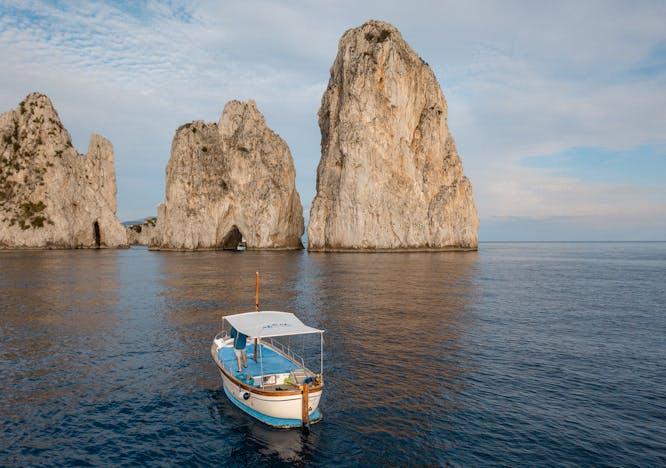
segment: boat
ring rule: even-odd
[[[324,387],[323,368],[323,331],[306,325],[292,313],[279,311],[260,311],[223,316],[222,330],[214,337],[211,349],[211,355],[221,375],[225,394],[232,403],[247,414],[270,426],[285,428],[301,427],[306,429],[323,419],[319,406]],[[319,373],[307,368],[303,356],[296,354],[291,344],[304,339],[306,335],[319,335]],[[239,372],[231,332],[232,328],[248,337],[247,356],[248,365]],[[258,310],[258,277],[257,273],[257,306]]]
[[[305,427],[320,421],[322,416],[319,407],[323,389],[323,330],[315,329],[304,324],[292,313],[277,311],[260,311],[236,314],[223,317],[223,331],[215,336],[211,349],[212,357],[221,374],[225,394],[233,404],[248,414],[269,425],[282,428]],[[319,334],[320,338],[321,365],[319,374],[314,372],[306,367],[303,358],[295,353],[291,348],[279,342],[274,338],[306,334]],[[254,342],[247,346],[248,357],[248,367],[238,372],[233,339],[229,333],[231,326]],[[229,330],[224,329],[227,324]]]
[[[243,236],[241,239],[241,240],[236,247],[236,250],[239,251],[245,251],[247,248],[245,237]]]

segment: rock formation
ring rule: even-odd
[[[158,209],[157,231],[153,248],[182,250],[234,248],[244,236],[248,249],[290,249],[303,248],[300,239],[304,229],[302,207],[295,186],[295,170],[290,151],[285,141],[267,127],[265,120],[253,101],[244,102],[232,101],[227,103],[218,123],[193,122],[182,126],[176,131],[166,172],[166,200]]]
[[[154,244],[154,240],[156,235],[156,224],[157,218],[153,217],[149,217],[142,222],[138,222],[134,224],[130,224],[126,226],[128,241],[129,245],[143,245],[148,246]]]
[[[0,115],[0,248],[86,248],[127,246],[126,232],[116,217],[116,187],[113,149],[111,143],[100,135],[92,135],[87,155],[80,155],[72,145],[70,135],[62,125],[57,113],[48,97],[38,93],[32,93],[15,109]]]
[[[343,34],[319,112],[322,154],[317,173],[317,193],[312,205],[308,230],[309,250],[477,249],[478,219],[469,180],[464,176],[461,161],[447,123],[447,104],[432,69],[409,47],[395,27],[384,22],[370,21]]]

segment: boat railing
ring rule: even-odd
[[[229,338],[230,337],[227,331],[220,331],[216,336],[215,334],[214,340],[221,339],[225,340]]]
[[[263,342],[267,343],[278,350],[283,354],[290,359],[295,362],[300,362],[302,368],[306,368],[303,356],[300,355],[292,350],[291,347],[287,346],[279,341],[275,340],[272,338],[262,338]],[[221,331],[215,336],[215,340],[221,339],[224,341],[228,340],[231,337],[227,331]],[[224,362],[221,363],[225,368]]]
[[[305,365],[303,357],[296,353],[288,346],[286,346],[282,343],[278,341],[271,338],[262,338],[262,342],[263,341],[269,344],[273,347],[277,349],[283,354],[292,360],[296,362],[301,362],[301,367],[305,368]]]
[[[219,332],[219,333],[215,335],[214,340],[215,343],[218,343],[218,340],[222,340],[220,341],[225,342],[230,338],[230,336],[228,332],[223,330]],[[220,360],[218,360],[224,369],[228,368],[227,367],[224,361]]]

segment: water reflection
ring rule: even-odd
[[[4,382],[0,416],[9,429],[23,427],[28,419],[32,428],[11,443],[23,447],[23,461],[34,461],[31,446],[64,430],[68,435],[62,441],[75,454],[90,446],[80,435],[88,433],[125,441],[138,450],[137,435],[144,434],[145,442],[168,452],[176,443],[166,435],[180,436],[184,443],[193,443],[202,429],[225,440],[223,446],[267,462],[304,463],[343,444],[352,459],[361,453],[357,438],[406,440],[428,431],[433,418],[442,418],[442,409],[454,402],[461,387],[458,377],[466,371],[467,361],[456,356],[459,338],[469,324],[466,308],[474,293],[471,284],[476,262],[476,254],[325,255],[302,252],[225,252],[171,253],[134,249],[125,251],[39,252],[2,253],[0,288],[3,292],[0,376]],[[325,364],[327,386],[322,404],[324,419],[307,437],[299,432],[271,429],[245,415],[228,402],[222,391],[220,377],[208,354],[212,336],[219,330],[222,315],[254,309],[254,271],[261,271],[261,308],[293,311],[307,323],[327,330]],[[110,446],[99,441],[102,458],[77,458],[81,461],[109,461]],[[201,421],[202,399],[208,398],[208,422]],[[435,438],[425,441],[426,448],[438,448]],[[318,350],[318,342],[312,341],[305,350]]]
[[[275,457],[281,461],[286,462],[305,462],[308,455],[305,450],[312,446],[316,446],[319,437],[317,432],[313,432],[306,434],[298,430],[282,430],[258,424],[253,424],[249,426],[248,437],[248,441],[255,445],[260,453],[267,457]]]
[[[328,391],[322,402],[323,409],[330,414],[335,426],[381,440],[407,441],[431,431],[431,423],[446,416],[446,408],[451,409],[463,387],[461,376],[468,365],[468,359],[459,352],[459,340],[471,320],[467,310],[474,293],[473,282],[477,253],[446,253],[425,255],[415,254],[311,255],[311,300],[317,306],[320,325],[327,330]],[[438,450],[442,441],[438,434],[432,433],[425,444]]]
[[[173,332],[172,349],[178,359],[196,366],[193,370],[197,384],[210,388],[217,388],[221,383],[209,354],[212,337],[222,328],[221,316],[255,310],[255,271],[261,271],[261,305],[262,309],[292,310],[297,293],[294,287],[299,274],[298,260],[302,253],[296,252],[246,252],[212,251],[192,253],[172,252],[149,253],[162,256],[161,271],[162,295],[165,302],[164,318]]]
[[[2,318],[0,325],[0,417],[6,430],[20,426],[28,419],[34,431],[22,434],[22,441],[29,444],[37,441],[35,435],[40,429],[49,430],[50,425],[79,410],[81,404],[95,392],[95,382],[99,382],[109,371],[111,364],[98,359],[115,341],[113,334],[118,322],[117,309],[119,283],[116,252],[106,251],[84,252],[31,252],[0,252],[2,271],[0,275],[0,311]],[[44,413],[49,414],[50,422],[40,419]]]
[[[469,364],[466,358],[458,355],[458,341],[469,323],[467,308],[474,295],[473,281],[477,253],[331,255],[296,252],[205,252],[196,254],[168,253],[161,264],[165,315],[180,344],[172,349],[195,376],[197,384],[212,390],[221,388],[221,381],[208,355],[210,340],[221,324],[221,315],[252,310],[254,299],[254,271],[260,271],[262,280],[261,297],[262,308],[293,311],[307,323],[326,329],[325,367],[327,386],[322,404],[325,420],[313,433],[318,435],[344,426],[346,434],[360,433],[401,438],[415,437],[426,431],[434,415],[440,418],[455,405],[463,386],[461,376]],[[302,460],[312,447],[312,438],[306,445],[297,431],[276,431],[255,422],[221,398],[213,404],[222,405],[215,414],[224,415],[225,424],[232,423],[261,454],[274,453],[283,461]],[[318,370],[318,343],[306,341],[306,356],[315,357],[311,362]],[[411,423],[418,418],[424,422],[416,426]],[[430,442],[436,448],[436,438]]]
[[[665,387],[663,347],[666,244],[492,244],[475,253],[383,254],[309,254],[305,252],[205,252],[188,254],[131,250],[51,252],[0,252],[0,465],[243,464],[396,464],[537,465],[557,460],[569,465],[603,465],[610,458],[621,464],[659,465],[666,433],[654,396]],[[297,431],[273,430],[254,420],[228,402],[209,354],[210,344],[224,314],[254,309],[254,271],[262,272],[262,308],[291,310],[308,323],[326,330],[326,389],[321,403],[324,419],[306,437]]]

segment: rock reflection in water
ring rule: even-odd
[[[56,459],[91,463],[169,459],[167,454],[198,442],[201,432],[216,435],[203,445],[212,450],[239,450],[254,461],[306,462],[343,444],[351,460],[367,459],[367,441],[421,437],[425,449],[439,449],[438,438],[423,439],[423,432],[428,432],[428,414],[438,414],[455,401],[461,385],[456,378],[465,372],[466,360],[455,358],[458,338],[469,324],[465,309],[473,292],[470,282],[474,272],[476,253],[327,255],[302,252],[201,252],[197,253],[151,252],[141,248],[127,251],[41,252],[2,253],[2,364],[3,398],[0,404],[0,417],[5,423],[5,434],[17,433],[8,440],[8,449],[23,463],[39,462],[42,453],[61,454]],[[233,407],[222,393],[220,376],[209,356],[210,341],[220,327],[222,315],[254,310],[254,271],[261,271],[261,309],[294,311],[304,322],[326,330],[325,360],[326,388],[321,406],[325,419],[308,435],[266,427]],[[305,351],[318,351],[318,342],[311,341]],[[145,460],[140,454],[153,453]]]
[[[112,362],[100,359],[115,342],[114,331],[118,323],[117,307],[119,299],[118,258],[115,251],[24,251],[20,252],[0,252],[2,271],[0,275],[0,395],[0,417],[2,432],[12,434],[15,430],[28,424],[32,431],[25,433],[18,431],[14,443],[36,444],[38,432],[54,434],[56,423],[67,415],[80,412],[83,405],[97,398],[98,385],[113,366]],[[40,441],[39,445],[48,445],[47,441]]]
[[[485,244],[478,253],[323,254],[301,252],[151,252],[143,247],[131,250],[0,252],[0,465],[189,465],[324,464],[347,465],[540,464],[603,465],[610,459],[622,465],[660,466],[666,434],[656,398],[666,387],[663,369],[664,290],[665,243],[550,244]],[[269,429],[228,402],[208,350],[222,315],[254,309],[254,271],[262,272],[262,308],[294,311],[304,322],[325,330],[326,388],[320,405],[325,418],[309,433]]]
[[[437,453],[444,442],[439,434],[432,433],[428,436],[432,419],[446,418],[446,411],[454,405],[462,388],[460,376],[469,364],[465,355],[459,354],[458,340],[470,323],[467,308],[474,293],[472,284],[477,253],[448,253],[428,254],[414,253],[409,254],[368,254],[312,255],[311,300],[319,306],[320,325],[327,330],[328,391],[322,403],[325,412],[332,415],[327,422],[341,433],[363,433],[363,437],[385,442],[387,434],[396,444],[418,437],[422,439],[424,449]]]
[[[463,386],[459,377],[469,364],[464,356],[458,355],[458,340],[470,321],[465,311],[474,293],[472,282],[478,253],[394,254],[308,254],[301,252],[248,252],[241,254],[222,252],[203,252],[198,254],[170,253],[162,266],[167,306],[166,315],[182,344],[174,349],[186,362],[193,363],[198,384],[211,389],[220,389],[221,382],[208,357],[208,346],[213,335],[220,327],[222,315],[253,310],[255,270],[262,272],[261,305],[263,309],[293,311],[307,323],[326,330],[325,361],[326,388],[321,405],[325,420],[313,432],[324,435],[339,431],[334,438],[345,438],[353,446],[356,432],[371,437],[386,434],[399,439],[414,437],[427,433],[431,414],[441,416],[454,405]],[[301,437],[258,430],[266,437],[255,437],[255,443],[265,442],[264,450],[282,452],[285,439],[296,446]],[[319,369],[317,342],[306,340],[306,353],[314,369]],[[224,399],[219,403],[229,407],[224,413],[238,413],[242,421],[248,418]],[[428,443],[432,449],[440,448],[441,440],[435,436]],[[260,423],[249,421],[251,428]],[[423,421],[414,426],[413,420]]]

